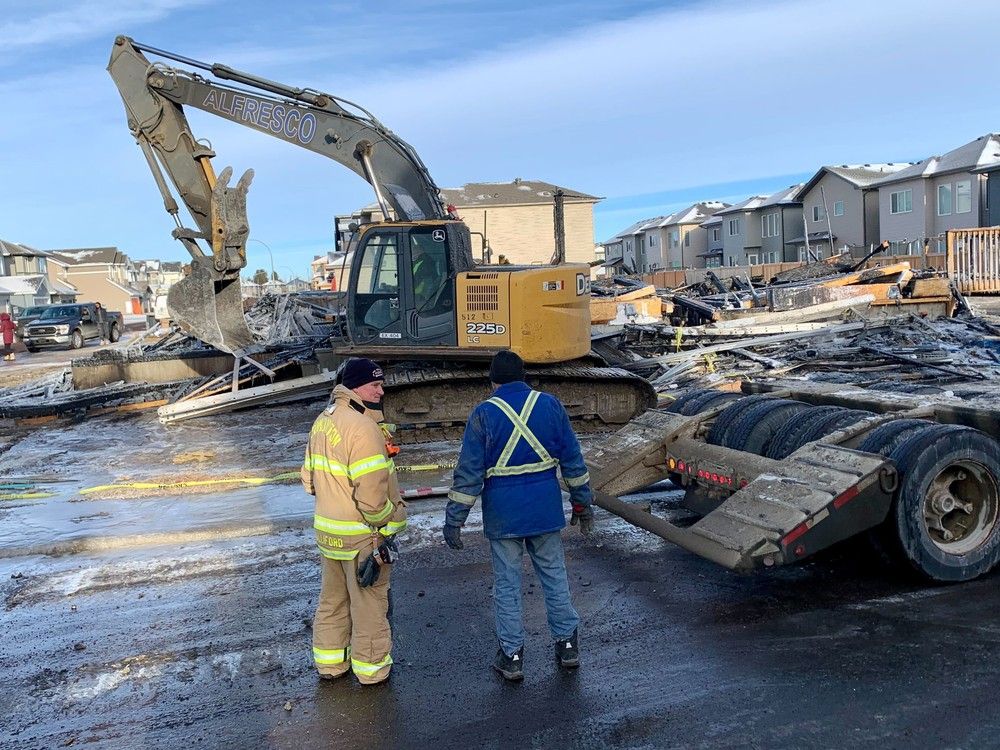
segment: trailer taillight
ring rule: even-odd
[[[858,496],[859,492],[859,486],[855,485],[850,488],[839,495],[833,502],[833,507],[837,510]]]

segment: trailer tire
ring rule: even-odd
[[[813,407],[810,412],[802,415],[797,419],[787,422],[774,436],[768,448],[767,457],[779,460],[785,458],[810,441],[808,437],[813,426],[819,422],[827,420],[832,415],[842,411],[842,407],[832,406]]]
[[[764,401],[776,402],[780,400],[768,394],[758,394],[742,398],[734,402],[719,414],[708,433],[706,442],[716,445],[725,445],[726,436],[729,430],[739,419],[745,411]]]
[[[879,426],[866,436],[858,446],[859,451],[879,454],[884,456],[888,456],[917,429],[936,425],[936,423],[926,420],[916,419],[900,419],[888,422]]]
[[[681,414],[686,405],[693,401],[702,398],[711,391],[708,389],[691,389],[679,396],[663,410],[666,412]]]
[[[781,400],[777,403],[763,403],[745,412],[738,425],[734,425],[728,436],[727,447],[759,455],[765,456],[772,440],[777,432],[789,421],[801,417],[803,412],[808,412],[812,408],[805,403],[789,400]]]
[[[684,405],[680,413],[684,415],[691,416],[716,408],[727,402],[742,398],[742,394],[729,392],[712,391],[701,398],[693,399]]]
[[[971,580],[991,570],[1000,560],[1000,444],[988,435],[968,427],[935,424],[913,432],[895,448],[889,456],[896,464],[899,475],[899,486],[885,524],[886,530],[894,532],[889,548],[919,574],[933,581],[954,582]]]

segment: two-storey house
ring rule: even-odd
[[[80,301],[101,302],[106,309],[121,312],[125,315],[142,315],[149,303],[144,292],[129,285],[130,264],[127,255],[115,247],[51,250],[48,255],[49,277],[74,285],[79,292]]]
[[[747,265],[748,257],[759,256],[761,241],[760,223],[753,221],[755,211],[769,196],[756,195],[717,211],[715,215],[722,219],[722,228],[723,250],[722,265],[727,266]]]
[[[1000,135],[990,133],[939,156],[932,156],[880,180],[874,185],[878,191],[880,232],[882,239],[890,241],[893,254],[912,255],[924,252],[945,252],[945,232],[951,229],[978,227],[987,215],[988,176],[991,169],[1000,165]]]
[[[662,219],[657,226],[659,233],[661,268],[670,269],[705,267],[706,263],[704,254],[708,247],[707,234],[700,230],[702,223],[718,211],[730,205],[717,201],[702,201],[675,212]]]
[[[809,233],[809,245],[815,258],[827,258],[834,252],[839,254],[849,252],[860,257],[867,253],[871,246],[881,243],[878,190],[871,187],[876,183],[911,166],[904,163],[822,166],[802,188],[799,193],[805,225]],[[801,230],[793,241],[793,252],[787,260],[807,260],[805,234]]]
[[[803,233],[802,204],[798,197],[802,185],[798,184],[776,192],[764,199],[754,211],[752,220],[760,235],[759,252],[754,253],[748,249],[747,262],[752,265],[759,263],[778,263],[788,260],[795,260],[795,250],[790,240]]]

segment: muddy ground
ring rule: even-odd
[[[403,558],[394,570],[394,670],[389,684],[364,689],[350,677],[331,683],[316,681],[310,660],[310,622],[318,587],[318,564],[311,537],[311,500],[297,485],[272,484],[199,492],[79,494],[88,487],[185,475],[261,476],[298,464],[311,420],[322,403],[269,408],[161,427],[152,414],[99,419],[32,432],[0,456],[0,494],[49,496],[0,501],[0,594],[4,626],[0,635],[0,748],[330,747],[342,742],[361,747],[629,747],[996,747],[995,687],[1000,679],[1000,589],[997,575],[958,587],[928,587],[887,574],[860,545],[850,545],[802,566],[739,578],[600,511],[595,536],[586,541],[569,529],[564,533],[574,598],[582,617],[583,667],[565,674],[554,665],[539,588],[526,576],[526,679],[522,685],[506,685],[487,668],[494,651],[487,548],[473,513],[462,553],[448,550],[439,539],[444,499],[413,501]],[[457,444],[439,443],[403,451],[400,465],[452,461]],[[407,487],[447,484],[447,471],[399,474]],[[669,516],[677,496],[662,492],[636,499]]]

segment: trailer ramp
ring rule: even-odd
[[[704,431],[706,415],[687,417],[648,411],[588,455],[596,504],[684,548],[732,570],[743,572],[797,561],[832,544],[878,524],[887,514],[895,487],[895,467],[880,456],[820,443],[810,443],[781,461],[708,444],[696,438]],[[698,487],[717,494],[720,503],[691,526],[680,527],[613,496],[636,490],[667,476],[684,488]]]

